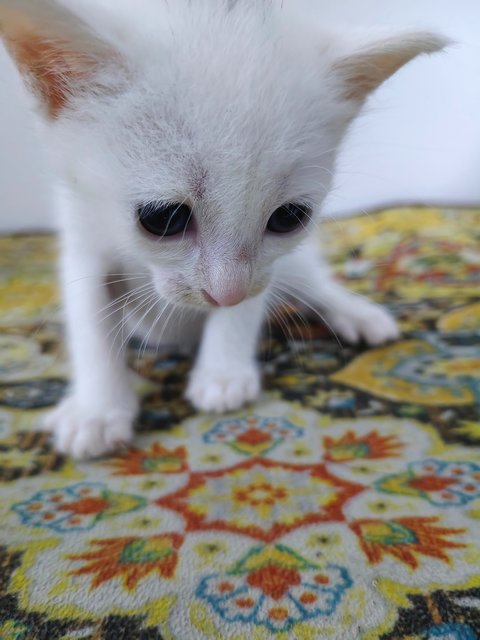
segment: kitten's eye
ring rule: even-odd
[[[275,211],[270,218],[267,225],[268,230],[274,233],[286,233],[291,232],[304,225],[304,221],[310,217],[311,211],[307,206],[290,203],[282,206]]]
[[[150,233],[162,237],[173,236],[186,231],[189,226],[192,219],[192,213],[190,208],[184,204],[147,204],[138,208],[137,213],[140,224]]]

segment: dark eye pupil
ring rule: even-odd
[[[287,233],[295,230],[300,227],[305,225],[308,220],[310,212],[309,208],[303,205],[291,204],[286,204],[275,211],[270,218],[266,228],[273,233]]]
[[[148,204],[139,207],[137,213],[140,224],[149,232],[155,235],[163,237],[172,236],[185,232],[189,226],[192,219],[192,214],[190,208],[184,204]]]

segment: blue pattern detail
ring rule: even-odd
[[[467,359],[477,360],[480,354],[480,350],[477,343],[469,344],[452,344],[441,335],[429,332],[417,332],[412,336],[430,343],[436,352],[425,353],[421,349],[416,358],[409,357],[402,360],[392,369],[391,373],[396,378],[415,384],[427,393],[432,386],[443,387],[451,392],[455,393],[455,387],[452,387],[452,380],[448,377],[444,377],[433,372],[432,365],[442,360]],[[474,396],[477,404],[480,405],[480,375],[462,375],[454,376],[462,386],[469,389]]]
[[[477,636],[474,630],[470,626],[463,624],[441,624],[428,630],[423,637],[427,640],[477,640]]]
[[[289,631],[297,624],[317,618],[327,617],[335,613],[345,593],[353,584],[348,571],[343,567],[336,565],[327,565],[321,572],[332,576],[332,586],[321,585],[309,580],[308,575],[313,570],[301,571],[302,584],[293,586],[281,600],[276,600],[266,594],[258,587],[253,587],[247,583],[249,571],[236,576],[233,572],[224,574],[217,573],[204,576],[196,590],[196,597],[207,602],[222,619],[229,623],[240,623],[266,627],[271,633],[284,633]],[[268,617],[267,612],[278,606],[287,608],[289,615],[283,619],[276,622]],[[309,608],[300,599],[299,591],[317,595],[317,603]],[[224,593],[217,588],[231,580],[233,588]],[[243,600],[243,608],[236,606],[236,602]],[[251,603],[250,607],[244,605]]]
[[[439,507],[462,506],[480,497],[480,465],[473,462],[455,462],[432,459],[419,460],[408,465],[406,474],[396,474],[383,477],[375,482],[375,488],[381,491],[389,493],[395,492],[385,486],[388,482],[398,478],[401,482],[400,487],[403,485],[407,487],[409,482],[421,481],[422,477],[431,476],[440,480],[445,479],[452,481],[444,490],[426,490],[418,489],[418,496],[427,500],[432,504]]]
[[[242,419],[224,419],[215,423],[213,427],[203,435],[204,442],[208,444],[227,444],[235,447],[235,442],[244,434],[254,429],[264,433],[271,438],[271,445],[262,452],[265,453],[271,450],[286,439],[296,439],[304,436],[304,430],[286,419],[281,417],[273,418],[269,418],[258,416],[250,416]]]
[[[100,498],[105,489],[105,485],[97,483],[81,483],[69,487],[38,492],[25,502],[14,504],[12,508],[20,517],[22,524],[34,527],[47,528],[61,533],[88,530],[93,528],[98,517],[90,515],[86,517],[78,517],[81,522],[77,525],[72,526],[69,522],[72,516],[72,511],[59,509],[59,506],[78,501],[90,494]]]

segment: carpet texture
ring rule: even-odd
[[[307,325],[290,315],[275,325],[261,346],[266,390],[258,404],[227,416],[196,415],[181,397],[190,363],[179,355],[148,352],[139,360],[133,343],[130,354],[138,385],[145,398],[135,447],[119,456],[87,463],[75,463],[53,452],[48,437],[38,431],[39,417],[65,393],[67,380],[55,283],[55,240],[47,235],[0,239],[0,640],[140,639],[145,640],[415,640],[476,640],[480,633],[480,210],[403,208],[324,225],[337,276],[355,290],[387,304],[399,319],[405,334],[400,343],[369,350],[340,346],[318,322]]]

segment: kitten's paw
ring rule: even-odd
[[[64,400],[44,418],[43,425],[44,429],[51,432],[54,437],[55,449],[60,453],[66,454],[78,459],[96,458],[111,452],[129,443],[133,437],[133,424],[137,410],[112,407],[93,412],[86,410],[72,397]]]
[[[220,413],[237,409],[257,398],[261,390],[260,374],[257,368],[253,366],[237,369],[233,366],[230,370],[198,369],[193,370],[186,393],[187,398],[195,408],[208,412]]]
[[[344,313],[342,316],[335,316],[330,318],[330,322],[332,327],[339,337],[350,343],[354,344],[364,340],[369,346],[378,346],[387,342],[397,340],[400,336],[400,331],[396,321],[392,315],[384,308],[376,304],[362,300],[358,300],[349,312]]]

